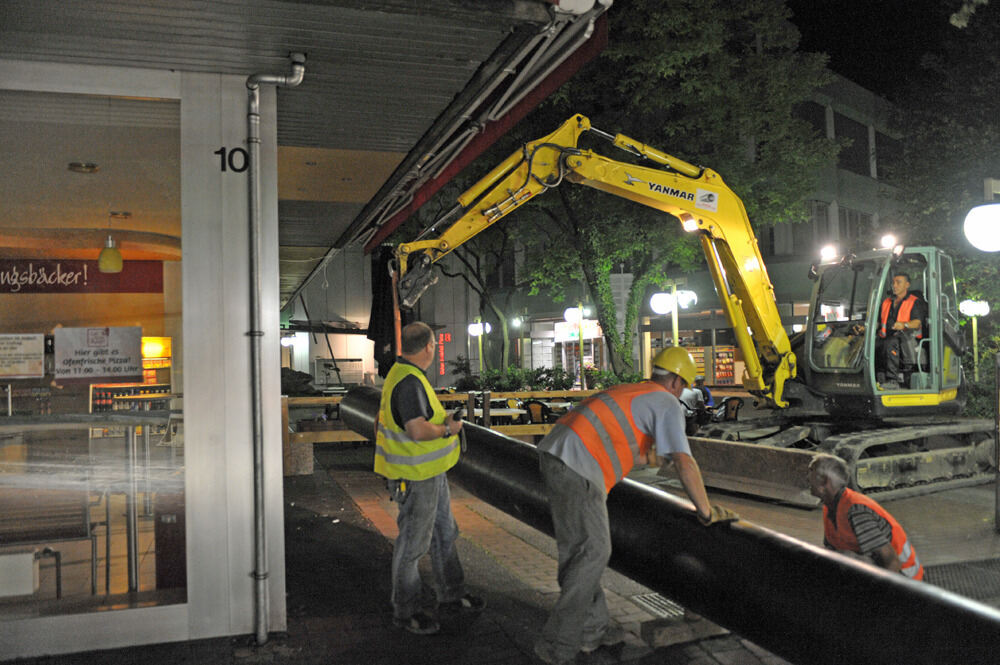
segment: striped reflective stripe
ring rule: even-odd
[[[604,427],[603,424],[594,412],[588,408],[582,406],[577,408],[578,413],[584,416],[587,420],[594,428],[598,435],[605,450],[606,456],[612,465],[616,479],[624,477],[620,461],[614,447],[609,434]]]
[[[381,445],[376,444],[375,455],[382,457],[390,464],[416,466],[441,459],[452,453],[458,447],[458,438],[456,437],[450,444],[446,446],[421,455],[408,455],[394,454],[387,452]]]
[[[388,428],[380,422],[378,424],[378,432],[383,436],[388,439],[399,442],[412,442],[413,440],[404,432],[396,432]]]
[[[615,400],[605,393],[600,393],[596,396],[610,409],[618,424],[620,429],[625,435],[634,459],[638,458],[639,454],[639,446],[634,433],[632,426],[623,410]]]
[[[904,544],[901,552],[898,557],[901,563],[904,564],[908,561],[912,553],[913,556],[913,564],[910,566],[905,566],[901,568],[901,573],[908,577],[913,578],[918,574],[921,566],[918,558],[913,551],[908,539]]]
[[[611,437],[604,424],[588,405],[584,404],[575,409],[579,414],[583,415],[594,428],[601,441],[607,456],[612,465],[616,479],[621,479],[624,475],[621,462]],[[620,431],[626,436],[634,461],[639,456],[639,447],[632,427],[621,407],[613,398],[603,392],[593,396],[602,402],[611,412],[615,418]]]

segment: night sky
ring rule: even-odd
[[[830,56],[829,69],[879,94],[890,95],[903,79],[913,74],[923,53],[936,48],[948,32],[948,18],[961,4],[961,0],[788,0],[787,4],[793,12],[792,21],[802,33],[800,50],[826,53]]]

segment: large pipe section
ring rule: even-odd
[[[613,548],[611,567],[792,662],[811,665],[854,663],[919,664],[938,665],[942,663],[995,664],[1000,650],[1000,611],[925,583],[905,579],[745,521],[706,528],[698,523],[690,503],[667,493],[626,479],[609,494],[608,507]],[[534,447],[466,422],[467,449],[449,475],[477,497],[550,535],[553,529]],[[372,438],[380,394],[369,387],[352,390],[341,404],[342,419],[352,430]]]
[[[261,326],[260,237],[261,198],[260,193],[260,127],[259,90],[262,83],[285,87],[295,87],[303,81],[305,69],[305,54],[291,53],[292,70],[290,75],[254,74],[247,78],[248,100],[247,124],[248,132],[247,140],[249,171],[248,187],[249,267],[249,316],[251,404],[252,437],[254,477],[254,581],[255,633],[257,644],[262,645],[268,641],[268,614],[267,585],[268,573],[264,491],[262,399],[261,390]]]

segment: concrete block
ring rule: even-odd
[[[30,595],[36,593],[39,588],[39,564],[33,551],[0,554],[0,597]]]

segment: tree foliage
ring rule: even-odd
[[[618,0],[610,12],[610,46],[462,175],[471,183],[521,144],[549,133],[575,112],[589,116],[595,127],[610,133],[623,133],[694,163],[703,164],[720,173],[742,199],[752,221],[758,226],[806,220],[805,200],[814,189],[819,171],[835,157],[836,147],[795,114],[796,107],[828,80],[824,56],[796,52],[799,36],[783,0]],[[543,293],[559,303],[580,282],[595,308],[609,348],[612,369],[618,376],[634,371],[633,342],[646,291],[662,284],[668,273],[689,272],[704,264],[696,238],[682,232],[677,221],[668,215],[601,192],[565,184],[555,192],[541,196],[481,234],[468,250],[479,252],[500,246],[507,234],[516,237],[526,252],[523,264],[534,293]],[[621,317],[612,294],[612,275],[620,271],[632,276]],[[587,145],[610,157],[626,161],[631,157],[606,143]]]
[[[836,148],[793,111],[827,80],[823,56],[796,52],[798,36],[782,0],[733,3],[722,0],[633,0],[617,3],[610,15],[610,46],[524,124],[545,134],[574,112],[589,115],[594,126],[610,133],[623,133],[694,163],[704,164],[718,171],[744,202],[751,219],[764,225],[805,219],[804,200],[815,187],[818,170],[833,158]],[[558,197],[541,197],[528,206],[540,234],[521,233],[528,245],[534,287],[561,298],[567,285],[582,276],[608,343],[613,370],[618,374],[633,370],[632,344],[642,300],[648,288],[662,283],[668,271],[690,271],[701,264],[701,250],[670,216],[603,193],[563,186]],[[611,295],[611,273],[623,267],[633,276],[621,321]],[[598,149],[615,159],[629,159],[606,144]]]
[[[1000,52],[996,47],[1000,34],[1000,2],[979,6],[963,28],[941,22],[945,37],[921,59],[921,76],[913,78],[909,86],[901,90],[897,102],[896,126],[903,138],[903,152],[899,163],[889,174],[898,187],[903,205],[903,224],[908,244],[933,244],[948,250],[956,259],[956,276],[961,299],[985,300],[991,303],[992,314],[979,320],[980,367],[990,368],[980,372],[982,382],[993,381],[992,367],[1000,340],[1000,265],[995,254],[984,254],[970,245],[963,234],[964,217],[970,208],[984,201],[984,178],[1000,178],[1000,94]],[[975,412],[993,391],[992,383],[972,387],[971,412]],[[971,352],[964,365],[971,368]]]

